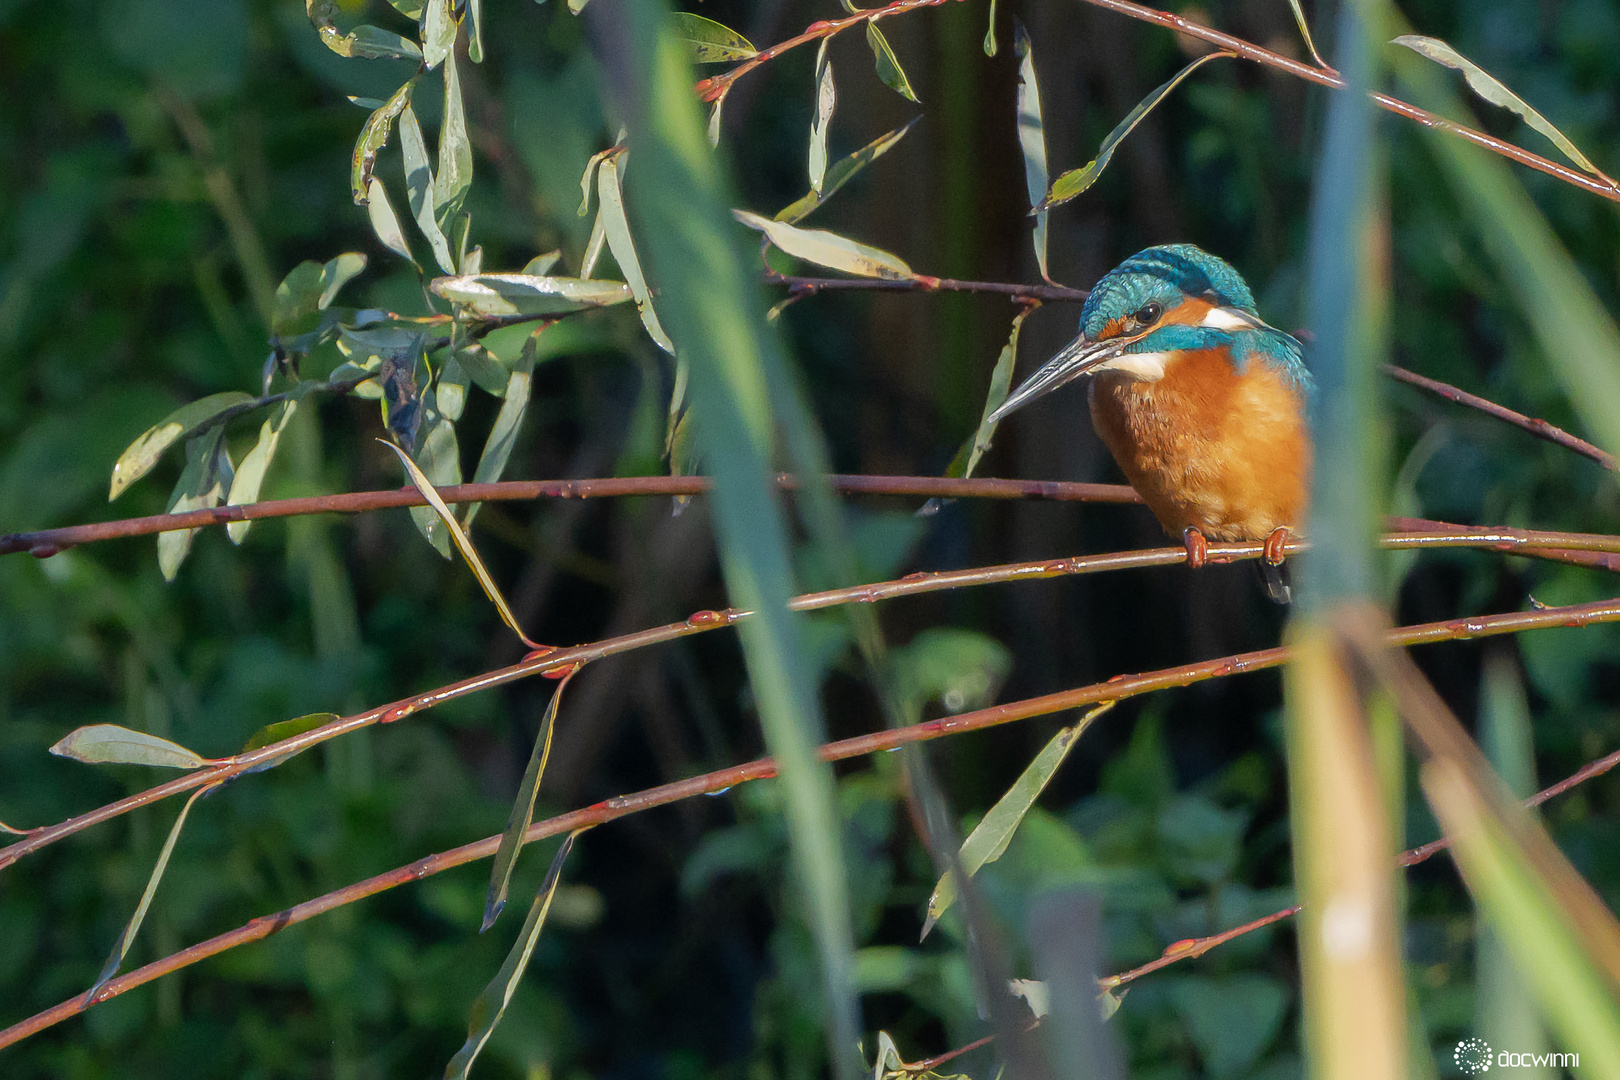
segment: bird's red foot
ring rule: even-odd
[[[1289,528],[1285,526],[1280,526],[1271,533],[1265,541],[1263,553],[1264,561],[1273,566],[1278,566],[1283,563],[1285,555],[1285,546],[1292,537]]]
[[[1208,557],[1208,548],[1206,539],[1196,527],[1188,526],[1183,532],[1183,541],[1187,556],[1186,565],[1193,569],[1200,569],[1206,564]]]

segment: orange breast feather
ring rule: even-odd
[[[1094,427],[1131,482],[1167,531],[1175,535],[1191,525],[1212,540],[1263,539],[1280,526],[1303,529],[1310,472],[1310,443],[1303,419],[1304,401],[1287,379],[1261,361],[1250,362],[1241,376],[1221,353],[1201,351],[1172,354],[1161,379],[1146,382],[1118,372],[1099,371],[1089,390]]]

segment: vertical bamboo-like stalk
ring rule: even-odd
[[[757,613],[738,628],[767,745],[779,766],[789,838],[810,926],[819,946],[827,994],[829,1043],[835,1074],[848,1080],[859,1071],[850,914],[830,768],[814,752],[824,729],[799,643],[796,618],[786,606],[793,587],[787,528],[769,467],[779,428],[772,407],[772,369],[781,364],[758,289],[738,248],[726,181],[707,141],[695,97],[691,67],[667,26],[667,6],[659,0],[596,0],[584,12],[607,96],[629,133],[624,183],[628,216],[660,319],[690,371],[691,411],[697,448],[716,485],[710,506],[731,604]]]
[[[1405,995],[1401,975],[1394,863],[1395,841],[1387,792],[1400,773],[1381,769],[1376,747],[1399,741],[1396,731],[1373,733],[1372,724],[1394,725],[1389,709],[1368,710],[1350,671],[1341,635],[1347,624],[1378,619],[1369,602],[1377,594],[1372,558],[1382,472],[1379,453],[1376,367],[1383,347],[1385,294],[1381,153],[1366,92],[1375,79],[1371,0],[1352,0],[1340,13],[1338,62],[1350,86],[1330,101],[1324,148],[1319,159],[1311,216],[1308,289],[1310,323],[1316,336],[1312,360],[1320,391],[1313,416],[1315,463],[1309,532],[1316,547],[1301,569],[1300,617],[1289,630],[1298,652],[1285,677],[1295,883],[1303,907],[1299,927],[1307,1059],[1310,1076],[1329,1080],[1403,1077],[1407,1070]]]

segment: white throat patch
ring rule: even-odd
[[[1165,352],[1152,353],[1127,353],[1099,365],[1095,370],[1099,372],[1107,371],[1121,373],[1137,380],[1150,382],[1157,381],[1163,377],[1167,366],[1174,354]]]
[[[1232,330],[1243,329],[1252,329],[1266,325],[1258,319],[1231,308],[1213,307],[1206,313],[1200,325],[1207,327]]]

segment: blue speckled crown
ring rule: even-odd
[[[1184,295],[1205,297],[1217,305],[1257,314],[1252,293],[1240,274],[1225,261],[1189,243],[1151,247],[1128,258],[1099,281],[1083,306],[1079,328],[1094,338],[1110,322],[1128,315],[1152,300],[1171,307]]]

